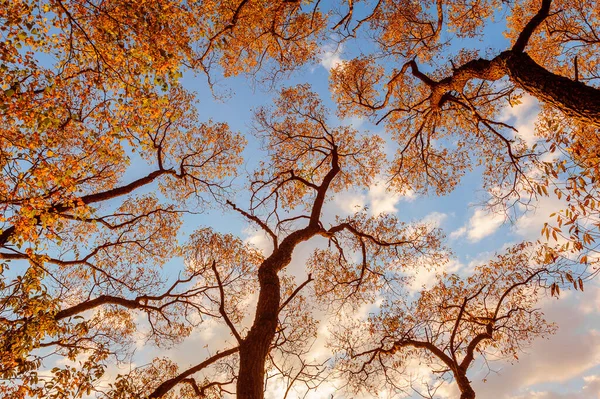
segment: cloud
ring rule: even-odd
[[[421,221],[426,224],[430,225],[430,226],[435,228],[439,228],[443,222],[447,219],[448,215],[444,213],[434,211],[425,216]]]
[[[470,230],[466,233],[470,241],[475,242],[479,241],[483,238],[492,234],[501,226],[505,219],[504,215],[486,212],[485,210],[477,209],[469,221]]]
[[[549,215],[567,207],[567,203],[565,201],[557,199],[554,195],[550,197],[542,197],[538,199],[535,209],[527,212],[518,218],[513,228],[515,233],[527,239],[534,240],[540,238],[541,231],[545,223],[554,220]]]
[[[363,209],[366,204],[367,199],[365,195],[356,193],[345,192],[339,194],[335,197],[334,201],[340,211],[346,214],[353,214]]]
[[[564,392],[545,391],[535,391],[527,392],[527,394],[513,397],[510,399],[524,399],[528,398],[539,399],[579,399],[600,398],[600,375],[590,375],[583,377],[583,386],[580,390]]]
[[[559,327],[557,334],[546,339],[537,339],[527,351],[521,355],[519,362],[511,365],[504,362],[492,362],[491,368],[500,372],[487,375],[484,369],[472,375],[474,388],[480,397],[509,398],[515,399],[534,398],[547,399],[570,398],[587,398],[596,397],[600,386],[597,376],[584,377],[584,386],[580,391],[567,394],[553,393],[547,386],[534,388],[537,384],[566,384],[575,378],[579,379],[600,361],[600,333],[589,325],[594,323],[590,318],[589,311],[585,298],[593,297],[597,298],[600,291],[597,287],[592,287],[584,293],[568,292],[562,295],[560,301],[549,297],[540,304],[548,320],[556,322]],[[596,305],[593,316],[597,319],[600,308]],[[481,382],[483,378],[487,379],[486,383]],[[502,363],[507,366],[502,368]]]
[[[370,186],[368,192],[369,208],[372,214],[376,216],[382,213],[395,213],[397,210],[396,205],[402,197],[402,195],[389,191],[384,184],[378,183]]]
[[[366,206],[369,212],[372,216],[377,216],[383,213],[393,213],[397,212],[397,204],[402,200],[411,202],[416,199],[416,195],[412,191],[402,194],[389,190],[383,180],[377,180],[374,184],[370,185],[366,192],[346,192],[336,195],[334,202],[338,207],[337,211],[347,214],[352,214],[362,209]],[[432,223],[434,218],[442,218],[443,214],[435,212],[429,216]]]
[[[322,47],[320,57],[321,58],[320,63],[323,67],[329,71],[334,68],[343,63],[344,61],[340,56],[343,49],[344,48],[340,45],[329,44]]]
[[[466,235],[470,242],[477,242],[484,238],[493,234],[505,221],[505,216],[501,214],[491,213],[483,209],[477,209],[466,224],[458,229],[449,234],[450,239],[456,239]]]
[[[535,124],[539,111],[539,104],[535,97],[525,94],[520,100],[520,104],[513,106],[508,106],[504,108],[500,115],[500,119],[503,121],[514,125],[518,132],[517,136],[523,139],[530,148],[539,138],[535,135]]]
[[[352,117],[348,117],[341,120],[341,124],[345,126],[350,126],[354,129],[358,129],[357,130],[367,122],[367,119],[361,116],[350,116]]]
[[[466,225],[465,225],[456,230],[452,231],[449,235],[449,238],[452,239],[456,239],[465,235],[467,231],[467,229]]]
[[[264,230],[254,230],[248,228],[242,232],[248,236],[244,240],[245,243],[250,244],[257,248],[265,256],[271,253],[273,249],[273,243],[271,239]]]
[[[437,282],[439,277],[443,272],[450,273],[454,273],[464,267],[458,260],[450,259],[448,262],[441,266],[436,268],[426,267],[419,267],[406,273],[413,279],[407,288],[409,293],[413,294],[419,292],[424,289],[429,289]]]
[[[398,193],[388,189],[385,182],[383,180],[379,180],[370,186],[367,195],[370,212],[375,216],[376,216],[382,213],[393,213],[397,212],[396,204],[402,200],[409,202],[414,201],[417,197],[413,191],[408,191],[404,193]]]

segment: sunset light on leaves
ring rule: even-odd
[[[547,399],[600,397],[600,287],[598,278],[600,229],[600,5],[594,0],[223,0],[4,0],[0,7],[0,207],[0,397],[10,399],[44,398],[161,399],[283,399],[454,398]]]

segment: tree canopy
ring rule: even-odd
[[[530,0],[342,1],[246,0],[222,1],[12,0],[0,9],[0,115],[0,206],[0,393],[7,398],[74,398],[94,396],[110,398],[263,398],[271,377],[286,381],[286,397],[296,385],[303,391],[317,390],[323,381],[343,378],[349,391],[405,393],[407,359],[420,359],[458,385],[464,398],[476,396],[466,374],[478,355],[488,350],[517,359],[522,346],[555,330],[536,306],[543,296],[558,296],[561,288],[584,289],[584,281],[594,276],[598,230],[598,169],[600,12],[595,1]],[[382,179],[392,195],[444,196],[459,186],[463,175],[480,168],[490,210],[512,217],[547,196],[562,201],[542,230],[539,242],[515,244],[469,274],[440,273],[436,284],[414,296],[406,290],[412,271],[443,268],[453,256],[441,229],[405,214],[375,214],[364,208],[348,213],[326,210],[326,205],[348,190],[367,190]],[[227,78],[272,90],[272,104],[255,104],[251,126],[241,133],[230,128],[231,120],[204,119],[200,101],[213,101]],[[133,364],[137,341],[145,341],[160,353],[178,345],[209,322],[225,331],[221,346],[199,352],[191,368],[160,355],[149,364],[109,378],[106,368],[117,363]],[[211,211],[234,215],[266,236],[272,250],[264,252],[218,226],[195,225],[193,234],[182,227],[187,219]],[[340,48],[356,49],[330,70],[329,85],[336,109],[306,81],[291,86],[286,79],[311,80],[306,71],[332,41]],[[518,104],[527,94],[541,103],[534,139],[529,141],[500,116],[504,108]],[[319,312],[339,317],[339,328],[330,338],[337,357],[326,363],[315,362],[309,353],[319,331]],[[288,271],[294,255],[308,241],[316,246],[306,261],[301,282]],[[510,46],[481,50],[476,39],[488,40],[502,28]],[[384,129],[377,134],[350,124],[351,117],[367,118]],[[188,75],[206,81],[205,89],[197,94],[184,81]],[[361,321],[348,315],[365,305],[372,306],[369,318]],[[246,144],[259,147],[261,162],[248,162]]]

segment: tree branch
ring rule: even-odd
[[[220,276],[216,267],[216,263],[214,260],[212,264],[212,269],[215,275],[218,284],[220,296],[220,300],[219,311],[226,323],[229,328],[239,344],[242,344],[242,339],[236,329],[234,325],[228,316],[225,309],[225,296],[222,282]]]
[[[195,366],[190,368],[177,376],[165,381],[154,390],[148,397],[150,399],[157,399],[162,397],[176,385],[182,382],[195,373],[200,371],[221,359],[238,352],[240,347],[235,347],[218,353]]]
[[[268,225],[257,217],[237,207],[234,203],[227,199],[226,203],[234,210],[238,212],[251,221],[252,221],[261,227],[271,238],[273,242],[274,249],[278,249],[278,239],[276,234],[270,229]]]
[[[551,0],[542,0],[541,6],[539,10],[533,18],[526,24],[512,48],[512,51],[520,53],[524,52],[526,46],[530,38],[534,32],[544,20],[548,17],[550,10]]]
[[[306,280],[294,290],[294,291],[283,303],[279,308],[279,312],[292,300],[304,287],[312,281],[314,280],[311,275],[312,274],[309,274],[307,280]]]

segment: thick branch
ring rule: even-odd
[[[410,346],[417,348],[426,349],[447,365],[450,369],[454,370],[456,367],[456,363],[447,355],[440,349],[430,342],[420,341],[409,339],[405,339],[394,342],[394,347],[398,348]]]
[[[492,324],[488,323],[486,326],[486,332],[480,333],[473,338],[467,346],[466,353],[465,357],[460,364],[460,368],[463,370],[467,370],[474,358],[474,352],[480,342],[484,340],[493,338],[492,331]]]
[[[73,316],[95,308],[99,306],[111,304],[122,306],[129,309],[155,309],[153,306],[144,305],[136,300],[132,300],[114,296],[106,295],[102,295],[98,297],[78,304],[60,311],[55,314],[55,319],[59,320]]]
[[[525,53],[517,53],[509,52],[499,55],[505,59],[505,67],[509,77],[517,86],[538,99],[555,107],[569,117],[582,121],[600,129],[600,90],[582,83],[550,72],[538,64]]]
[[[329,186],[340,170],[339,161],[339,157],[336,145],[334,143],[331,153],[331,168],[324,178],[317,191],[317,194],[312,207],[310,218],[310,226],[314,227],[318,226],[321,214],[321,212]]]
[[[175,377],[165,381],[148,396],[149,399],[157,399],[163,396],[168,392],[176,385],[186,380],[190,376],[202,370],[219,360],[239,351],[239,347],[235,347],[216,354],[199,364],[187,370]]]
[[[122,306],[129,309],[143,309],[156,311],[160,311],[164,306],[159,307],[147,304],[150,301],[160,301],[166,298],[174,298],[178,300],[194,294],[195,290],[190,291],[183,293],[173,293],[173,291],[178,285],[190,282],[196,275],[191,275],[187,278],[179,278],[171,285],[167,291],[160,295],[143,295],[139,296],[134,299],[128,299],[120,297],[108,295],[102,295],[94,299],[88,300],[73,306],[62,310],[55,314],[55,319],[58,320],[70,317],[76,315],[103,305],[113,304]]]
[[[126,185],[102,192],[83,196],[71,202],[74,204],[82,203],[86,205],[111,199],[128,194],[139,188],[152,182],[159,177],[166,174],[175,174],[175,172],[171,170],[156,170],[145,176]],[[15,231],[15,226],[10,226],[0,234],[0,246],[4,246],[8,242]],[[50,208],[50,212],[63,212],[73,208],[72,204],[68,205],[63,203],[64,204],[57,204]]]
[[[550,9],[551,4],[551,0],[542,0],[542,5],[540,9],[537,13],[526,25],[523,29],[513,47],[513,52],[523,52],[531,36],[534,32],[544,20],[548,17]]]
[[[170,174],[174,175],[176,173],[171,170],[156,170],[145,176],[126,185],[102,192],[81,197],[81,201],[85,204],[90,204],[108,200],[131,193],[135,190],[152,182],[157,178],[163,175]],[[64,205],[60,205],[55,208],[59,211],[62,211],[68,209]]]
[[[450,341],[450,349],[451,355],[455,362],[456,362],[455,350],[454,345],[455,338],[461,321],[467,304],[468,298],[465,297],[463,302],[461,306],[453,329],[451,334]]]
[[[438,110],[448,98],[447,94],[453,91],[462,92],[468,81],[475,79],[496,81],[506,76],[518,87],[539,100],[549,104],[561,111],[566,115],[573,118],[600,128],[600,90],[577,81],[552,73],[535,62],[527,53],[510,51],[502,53],[491,60],[481,59],[472,60],[454,70],[453,74],[437,82],[432,80],[418,70],[416,64],[411,68],[414,76],[418,78],[431,88],[432,93],[429,100],[432,107]]]
[[[453,69],[452,75],[438,81],[434,80],[421,71],[414,60],[405,64],[400,72],[394,75],[391,80],[383,103],[385,106],[392,93],[392,83],[402,75],[410,66],[411,74],[431,89],[431,95],[428,100],[433,109],[440,109],[448,99],[448,94],[454,91],[462,93],[465,86],[470,80],[477,79],[489,81],[495,81],[507,77],[518,87],[539,100],[551,105],[570,117],[591,125],[600,129],[600,90],[577,81],[553,73],[536,63],[524,50],[532,34],[549,15],[551,0],[542,0],[541,8],[535,16],[527,23],[511,50],[505,51],[492,59],[475,59]],[[370,107],[375,110],[380,107]]]

